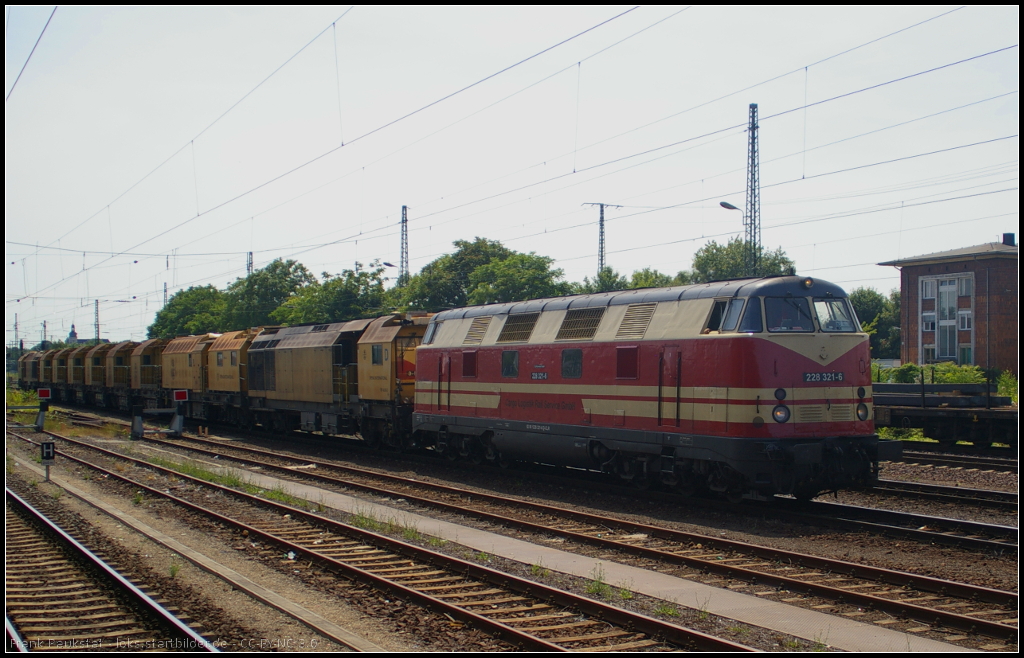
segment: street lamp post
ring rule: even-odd
[[[747,276],[752,277],[756,277],[757,261],[756,247],[750,237],[748,228],[749,218],[741,209],[728,202],[722,201],[719,205],[726,209],[740,211],[743,219],[744,233],[746,237],[744,241],[744,264]]]

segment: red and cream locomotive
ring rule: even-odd
[[[720,492],[730,499],[761,498],[780,493],[807,499],[823,491],[875,483],[880,460],[898,456],[899,443],[879,442],[873,427],[869,345],[843,290],[834,284],[791,275],[656,289],[632,290],[456,309],[434,315],[419,350],[413,428],[422,441],[443,452],[502,463],[519,460],[607,471],[642,485],[657,483],[688,493],[702,488]]]

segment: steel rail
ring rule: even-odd
[[[212,652],[221,652],[212,643],[189,627],[142,591],[91,551],[50,520],[38,510],[11,490],[5,487],[5,496],[7,503],[29,518],[42,528],[43,532],[68,549],[76,559],[84,563],[90,568],[98,572],[119,591],[126,595],[131,602],[166,629],[176,643],[176,650],[189,649],[197,649]]]
[[[950,581],[791,552],[619,520],[607,517],[415,480],[407,478],[285,456],[255,448],[219,445],[213,441],[190,438],[186,439],[223,448],[220,452],[202,450],[167,441],[153,440],[158,443],[215,456],[333,485],[402,499],[455,513],[469,513],[495,524],[514,526],[533,532],[551,534],[608,549],[616,549],[643,557],[687,566],[753,583],[809,593],[909,617],[922,622],[939,623],[968,632],[977,632],[998,638],[1016,637],[1018,631],[1015,627],[926,607],[742,567],[622,542],[612,538],[595,536],[473,509],[468,503],[453,504],[413,495],[408,492],[383,489],[306,471],[299,472],[291,468],[227,454],[224,448],[258,453],[269,458],[290,460],[414,487],[424,488],[470,500],[480,500],[567,518],[581,523],[634,534],[640,533],[663,540],[681,543],[697,543],[752,555],[758,558],[894,585],[1002,606],[1017,606],[1018,594]]]
[[[144,461],[46,431],[48,435],[117,459],[133,462],[141,467],[157,471],[235,496],[291,516],[304,518],[309,523],[327,527],[369,543],[386,546],[389,550],[483,580],[488,583],[567,607],[575,608],[586,614],[663,639],[672,644],[702,651],[754,651],[750,647],[695,631],[537,583],[358,528],[297,508],[247,494]],[[485,630],[522,649],[541,651],[567,651],[563,647],[428,595],[327,556],[253,526],[249,525],[58,450],[58,455],[93,469],[190,510],[280,545],[313,562],[340,572],[356,581],[443,613]]]

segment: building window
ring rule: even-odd
[[[958,293],[960,297],[969,297],[973,296],[973,277],[962,277],[958,279]]]
[[[922,299],[934,299],[936,296],[936,280],[932,279],[925,280],[921,280]]]
[[[968,331],[973,328],[972,315],[972,310],[960,310],[958,313],[958,325],[960,330]]]
[[[922,316],[922,331],[926,331],[930,332],[935,331],[936,327],[936,316],[934,312],[930,313],[924,313]]]
[[[959,349],[959,365],[973,365],[972,356],[972,348],[969,346],[961,345]]]
[[[936,360],[936,350],[934,345],[927,345],[923,347],[923,363],[934,363]]]
[[[957,281],[955,279],[939,280],[939,291],[938,308],[940,321],[954,321],[957,307],[956,292]]]
[[[517,378],[519,373],[519,355],[518,351],[502,351],[502,377]]]
[[[957,335],[957,329],[955,324],[944,324],[939,326],[938,335],[938,351],[937,356],[941,359],[952,359],[956,357]]]

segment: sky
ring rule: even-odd
[[[401,208],[407,205],[410,273],[453,249],[454,240],[493,239],[515,250],[550,257],[570,282],[595,277],[598,260],[598,206],[606,203],[606,263],[623,275],[648,267],[671,275],[690,268],[696,250],[743,235],[743,212],[721,208],[720,201],[746,207],[749,105],[757,103],[762,245],[785,251],[802,275],[887,293],[899,286],[899,272],[878,262],[1001,240],[1002,233],[1018,233],[1019,8],[1010,7],[256,7],[8,7],[5,19],[5,326],[8,345],[19,335],[30,346],[43,335],[62,340],[74,323],[81,337],[92,337],[97,299],[102,338],[141,341],[165,297],[190,286],[225,286],[245,274],[249,251],[257,269],[278,258],[297,260],[319,276],[378,261],[399,265]]]

